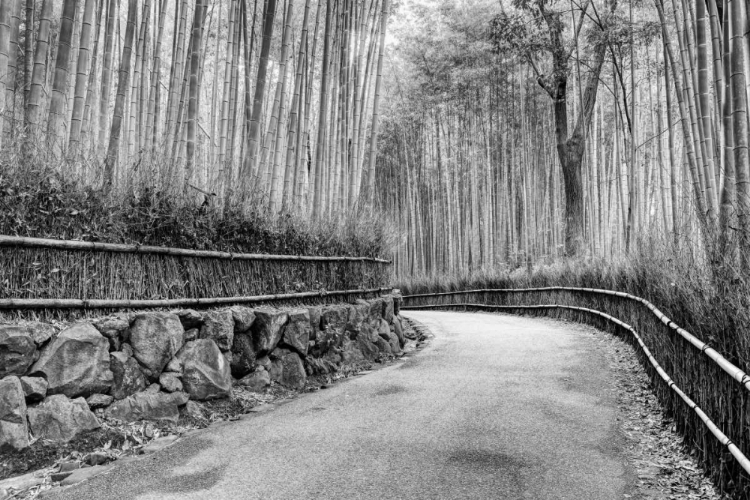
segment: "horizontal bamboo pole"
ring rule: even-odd
[[[750,376],[738,367],[729,361],[717,351],[687,331],[680,327],[651,303],[645,299],[627,293],[601,289],[570,287],[540,287],[542,288],[496,289],[481,289],[445,292],[430,294],[421,294],[404,296],[405,301],[410,298],[423,297],[430,297],[463,295],[475,293],[520,293],[566,291],[600,294],[625,298],[643,304],[664,324],[676,332],[697,349],[714,361],[717,365],[750,392]]]
[[[106,243],[69,240],[61,240],[0,235],[0,247],[46,248],[64,250],[94,251],[116,253],[151,254],[156,254],[187,257],[196,257],[235,260],[296,261],[353,261],[372,262],[386,264],[391,264],[391,261],[369,257],[329,256],[305,256],[237,253],[214,251],[184,249],[180,248]]]
[[[704,424],[723,446],[724,445],[745,471],[750,474],[750,461],[734,443],[719,428],[697,404],[680,389],[658,363],[635,329],[631,326],[610,315],[596,310],[580,307],[554,304],[542,305],[528,305],[496,306],[467,303],[459,303],[447,305],[401,306],[401,310],[436,309],[462,307],[466,309],[495,310],[552,309],[565,309],[579,311],[597,315],[617,324],[623,328],[631,332],[649,361],[660,376],[667,384],[685,403],[691,409],[695,412]]]
[[[189,307],[214,306],[232,304],[266,302],[343,295],[390,292],[393,288],[374,288],[334,291],[318,291],[269,295],[205,298],[160,299],[146,300],[93,300],[77,299],[0,299],[0,309],[57,309],[78,308],[82,309],[121,308],[137,309],[148,308]]]

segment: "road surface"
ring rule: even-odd
[[[617,500],[634,489],[635,478],[622,452],[623,439],[617,432],[615,395],[607,366],[596,351],[596,338],[577,327],[545,320],[490,314],[442,312],[406,312],[429,327],[436,336],[425,349],[398,363],[279,406],[276,410],[189,435],[171,447],[137,461],[117,466],[113,470],[52,497],[63,499],[501,499]]]

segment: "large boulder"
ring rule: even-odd
[[[302,389],[305,385],[307,377],[301,358],[297,353],[284,349],[276,349],[272,354],[273,360],[270,375],[271,380],[293,389]]]
[[[199,339],[186,344],[177,355],[183,367],[182,382],[185,391],[189,394],[191,399],[200,400],[216,399],[227,397],[231,391],[232,381],[230,366],[215,343],[208,339]]]
[[[92,324],[95,328],[107,338],[119,338],[122,340],[127,340],[129,323],[126,317],[111,316],[95,320]]]
[[[231,372],[234,377],[239,378],[243,377],[249,373],[254,369],[256,358],[257,358],[251,335],[246,333],[235,334],[232,350]]]
[[[369,303],[360,299],[355,304],[349,307],[349,313],[346,326],[346,330],[350,338],[355,339],[361,334],[363,330],[367,329],[369,321]]]
[[[371,321],[378,321],[383,318],[385,307],[385,301],[382,297],[378,297],[369,301],[370,305],[370,317]]]
[[[289,320],[284,330],[283,337],[283,343],[304,356],[307,354],[308,346],[312,329],[310,323],[309,310],[302,308],[300,309],[293,309],[288,311]]]
[[[400,310],[403,303],[403,297],[399,289],[394,289],[393,293],[392,294],[394,306],[394,315],[396,316],[400,315]]]
[[[28,417],[32,433],[35,437],[60,442],[68,442],[83,432],[96,429],[100,427],[99,421],[91,411],[85,399],[81,397],[72,400],[61,394],[48,397],[37,406],[28,408]]]
[[[48,386],[47,380],[41,377],[21,377],[20,379],[21,383],[27,403],[33,403],[41,401],[45,398],[47,392]]]
[[[31,333],[28,328],[11,325],[4,325],[0,327],[0,378],[11,375],[15,375],[19,376],[24,375],[33,362],[36,346]]]
[[[138,365],[137,361],[125,351],[118,351],[110,354],[110,365],[113,375],[113,382],[111,391],[111,395],[116,399],[123,399],[139,391],[143,390],[146,386],[146,380]]]
[[[244,333],[249,331],[255,319],[255,314],[253,309],[243,306],[234,306],[230,308],[234,322],[234,333]]]
[[[232,311],[228,310],[222,310],[218,311],[210,311],[205,314],[203,325],[200,331],[199,338],[204,339],[210,339],[214,341],[222,351],[227,351],[231,349],[234,336],[234,321]]]
[[[321,331],[332,330],[342,334],[346,329],[350,312],[350,307],[342,304],[338,304],[334,305],[326,306],[321,313],[321,323],[320,321]]]
[[[283,329],[288,320],[288,313],[274,308],[260,308],[255,310],[255,320],[251,328],[254,347],[255,352],[259,355],[264,355],[270,353],[275,348],[282,337],[283,333]]]
[[[27,408],[23,389],[19,378],[14,376],[10,376],[0,380],[0,452],[23,449],[29,446],[27,420]]]
[[[43,349],[39,359],[30,370],[30,374],[43,374],[48,382],[48,394],[63,394],[68,397],[87,396],[96,393],[108,393],[113,380],[109,359],[109,342],[98,330],[88,323],[78,323],[64,330],[49,344]]]
[[[176,392],[168,394],[161,392],[142,392],[130,396],[122,400],[117,401],[108,407],[105,411],[106,416],[128,422],[140,420],[165,420],[175,422],[179,419],[179,407],[188,403],[188,395],[182,392]]]
[[[150,378],[156,379],[170,359],[178,352],[184,343],[185,331],[179,317],[174,314],[157,312],[137,314],[130,328],[130,343],[134,352],[134,356],[141,365],[145,367]]]

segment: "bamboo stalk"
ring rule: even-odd
[[[0,299],[0,309],[62,309],[77,308],[81,309],[122,308],[136,309],[147,308],[178,307],[195,307],[264,302],[320,297],[389,292],[394,289],[386,287],[379,288],[330,291],[319,291],[296,293],[230,297],[167,299],[143,300],[115,300],[53,299]]]
[[[67,250],[97,251],[118,253],[153,254],[192,257],[199,257],[234,260],[320,261],[351,261],[372,262],[390,264],[388,260],[366,257],[332,256],[312,256],[278,255],[234,253],[216,251],[194,250],[177,248],[92,242],[9,236],[0,236],[0,247],[49,248]]]

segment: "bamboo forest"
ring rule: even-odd
[[[243,456],[241,478],[291,466],[281,451],[336,464],[323,472],[306,462],[265,491],[258,480],[258,498],[654,498],[750,499],[750,113],[750,0],[0,0],[0,498],[34,498],[44,489],[122,456],[151,453],[148,443],[225,420],[247,430],[240,440],[211,429],[220,449],[203,462]],[[149,496],[167,483],[173,499],[213,478],[170,471],[137,491],[113,478],[111,498]],[[80,411],[98,437],[50,448],[41,422]],[[386,429],[402,457],[360,447],[365,420],[367,432]],[[467,445],[437,464],[419,462],[438,438]],[[359,472],[391,472],[402,467],[381,495]],[[190,498],[251,498],[232,485]],[[309,432],[314,452],[291,444],[262,446]],[[300,475],[340,470],[352,474],[322,481]],[[141,425],[158,402],[163,427]],[[511,436],[516,451],[481,448]],[[450,493],[437,492],[452,475],[467,473]],[[3,482],[27,473],[26,494]],[[61,488],[59,498],[102,498]],[[398,380],[374,391],[363,380]],[[589,479],[578,481],[577,472],[600,466]],[[276,401],[288,401],[270,417],[262,415]],[[42,410],[52,404],[79,405],[74,409]],[[493,489],[500,476],[511,493]],[[62,383],[57,371],[78,370]],[[393,362],[414,371],[382,369]],[[400,490],[407,478],[424,484]]]

